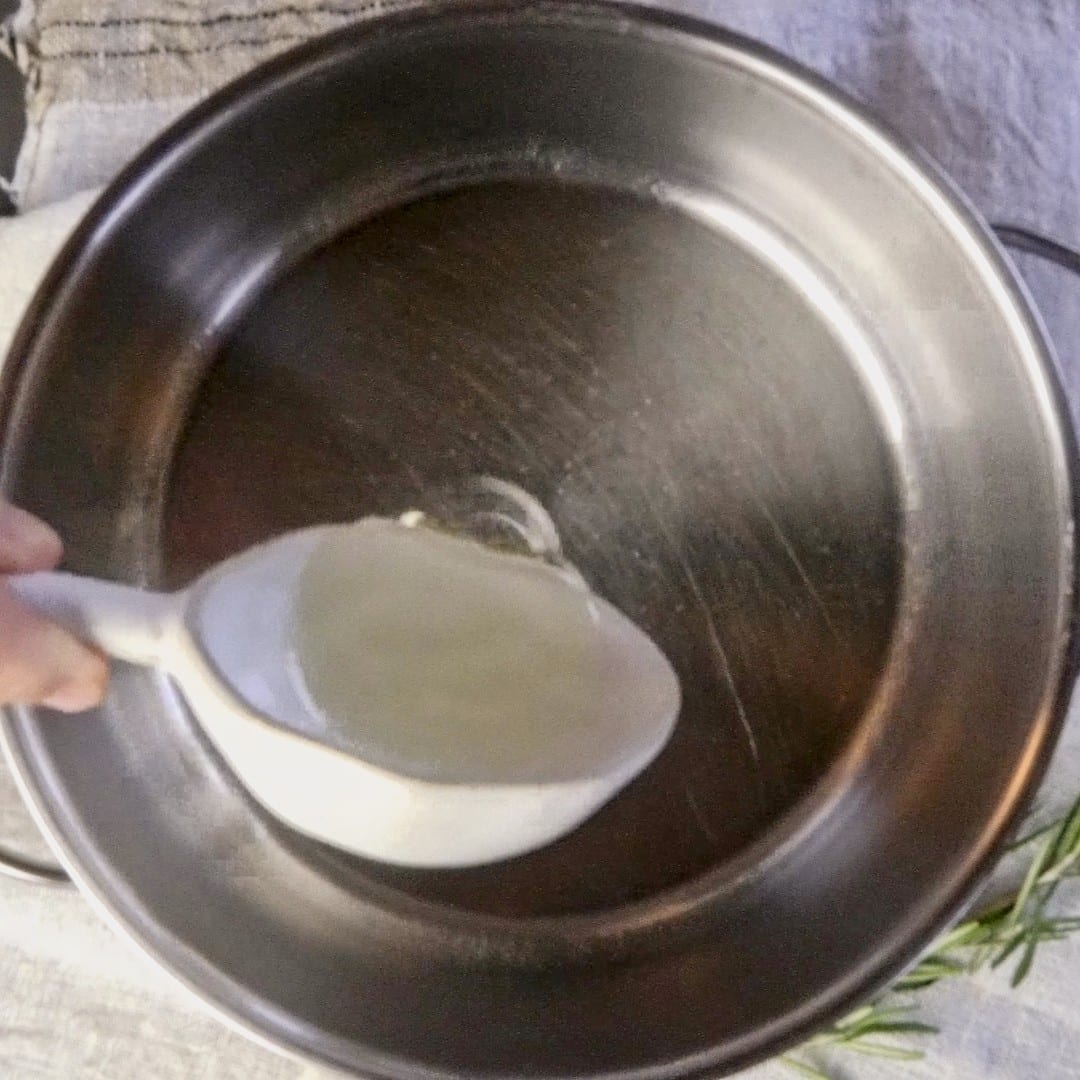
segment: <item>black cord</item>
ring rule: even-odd
[[[48,865],[0,848],[0,874],[26,882],[50,885],[69,885],[73,883],[64,870],[58,867]]]
[[[1080,252],[1022,227],[1008,224],[994,224],[992,229],[1003,244],[1015,250],[1031,254],[1052,262],[1073,273],[1080,275]]]

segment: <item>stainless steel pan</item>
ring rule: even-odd
[[[601,592],[651,632],[679,669],[686,701],[676,737],[654,767],[585,827],[549,849],[499,866],[454,873],[396,871],[336,854],[280,828],[246,798],[163,678],[120,670],[107,706],[88,719],[13,711],[6,744],[26,796],[72,877],[112,920],[221,1013],[277,1044],[372,1078],[702,1077],[737,1068],[787,1045],[896,974],[966,900],[1021,812],[1051,750],[1072,676],[1074,448],[1045,337],[1015,274],[985,225],[935,169],[825,83],[749,41],[674,17],[593,5],[484,3],[396,14],[293,51],[218,95],[167,133],[111,187],[62,254],[27,316],[3,376],[3,484],[6,494],[51,519],[68,539],[74,570],[166,586],[279,529],[401,508],[452,478],[483,472],[522,484],[553,512],[571,559]]]

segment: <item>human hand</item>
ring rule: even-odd
[[[0,580],[0,704],[40,704],[65,712],[78,712],[101,703],[108,680],[108,665],[103,657],[80,642],[66,630],[39,615],[20,601],[4,581]],[[31,514],[0,500],[0,575],[50,570],[56,567],[62,556],[62,541],[49,526]]]

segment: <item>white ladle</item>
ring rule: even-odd
[[[658,753],[671,733],[681,703],[678,681],[666,659],[650,638],[607,602],[591,594],[576,572],[398,521],[370,517],[352,525],[322,526],[288,534],[227,560],[179,593],[162,594],[59,572],[13,576],[10,583],[22,599],[116,659],[162,668],[176,680],[201,725],[245,786],[270,812],[304,833],[366,857],[404,865],[448,868],[490,862],[536,849],[575,828],[643,769]],[[485,658],[475,646],[460,669],[408,651],[409,618],[445,651],[455,632],[454,608],[437,604],[441,581],[481,582],[488,612],[504,598],[533,596],[547,615],[585,604],[590,623],[574,615],[584,668],[574,664],[581,685],[597,687],[578,715],[543,717],[543,738],[524,739],[522,752],[486,740],[469,747],[443,736],[447,751],[405,749],[385,708],[376,734],[363,730],[364,701],[354,703],[360,726],[344,726],[314,703],[298,660],[296,613],[302,585],[328,558],[382,559],[378,566],[367,566],[384,621],[389,611],[405,648],[382,652],[380,662],[392,685],[376,688],[378,695],[417,701],[417,679],[433,678],[483,688]],[[563,688],[556,670],[548,677],[521,666],[513,634],[521,633],[540,658],[566,657],[566,644],[544,638],[546,630],[524,618],[489,640],[504,651],[489,673],[506,701],[515,677],[536,687]],[[432,555],[444,560],[425,585]],[[413,735],[423,742],[427,728],[413,724]],[[539,714],[533,701],[530,732]]]

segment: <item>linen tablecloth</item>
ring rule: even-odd
[[[987,216],[1026,224],[1080,242],[1080,3],[1070,0],[681,0],[664,4],[759,38],[812,66],[861,99],[939,160]],[[86,190],[104,182],[162,126],[215,87],[271,55],[317,33],[413,0],[26,0],[0,40],[27,73],[29,129],[12,187],[23,216],[0,222],[0,352],[48,259],[92,199]],[[102,923],[78,894],[35,889],[0,879],[0,1076],[14,1080],[314,1080],[330,1073],[288,1060],[229,1031]],[[1045,948],[1029,981],[1013,992],[998,975],[959,980],[924,994],[924,1017],[945,1030],[926,1044],[926,1059],[910,1063],[834,1057],[834,1075],[857,1080],[1063,1080],[1080,1077],[1080,941]],[[1063,373],[1074,404],[1080,401],[1080,283],[1023,261],[1034,295],[1060,348]],[[1080,790],[1080,719],[1075,708],[1040,802],[1049,812]],[[32,848],[37,842],[8,777],[0,774],[0,835]],[[773,1062],[744,1074],[754,1080],[776,1080],[793,1074]]]

